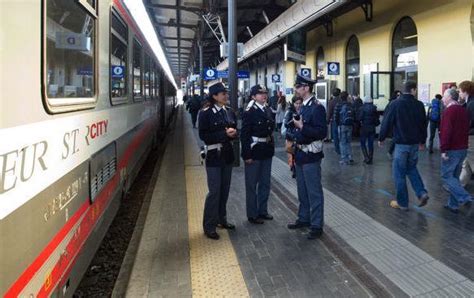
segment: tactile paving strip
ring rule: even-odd
[[[207,191],[207,186],[205,169],[198,161],[197,143],[191,131],[190,125],[185,125],[184,144],[185,142],[185,167],[188,219],[192,291],[193,297],[248,297],[249,295],[238,261],[227,231],[222,229],[218,231],[221,238],[217,241],[206,238],[203,233],[202,222],[204,202]]]

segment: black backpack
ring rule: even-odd
[[[342,105],[341,110],[339,113],[340,118],[340,124],[342,125],[349,126],[353,125],[354,119],[353,113],[352,109],[350,105],[346,103]]]

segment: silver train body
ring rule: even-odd
[[[160,142],[176,105],[176,89],[165,75],[146,40],[122,2],[118,0],[37,0],[23,1],[3,0],[0,4],[0,237],[0,295],[7,297],[60,297],[72,295],[117,211],[124,194],[131,185],[152,147]]]

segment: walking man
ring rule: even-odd
[[[439,128],[441,117],[443,103],[442,100],[442,96],[438,93],[433,100],[432,98],[431,105],[428,111],[429,127],[430,131],[429,142],[429,153],[433,155],[433,142],[436,135],[436,131],[438,130],[439,132]]]
[[[391,130],[393,131],[393,140],[395,143],[394,157],[392,165],[396,189],[396,200],[390,201],[390,206],[395,209],[408,210],[409,202],[406,180],[407,175],[419,200],[419,207],[426,205],[429,199],[428,193],[424,186],[422,179],[417,169],[418,155],[419,149],[424,149],[427,136],[427,120],[423,103],[417,100],[415,96],[417,93],[417,82],[409,81],[404,84],[404,90],[402,95],[391,103],[382,122],[379,140],[379,146],[383,146],[384,141]]]
[[[341,153],[340,150],[339,137],[338,126],[335,119],[334,114],[334,110],[337,105],[341,102],[340,98],[341,90],[338,88],[333,89],[332,98],[329,102],[328,105],[327,119],[327,123],[331,125],[331,137],[334,143],[335,150],[338,155],[342,154]]]
[[[265,220],[271,220],[274,218],[268,212],[267,205],[270,189],[271,172],[272,158],[274,154],[274,147],[273,132],[275,128],[275,122],[273,118],[271,109],[267,105],[267,98],[268,90],[263,86],[257,85],[252,87],[250,95],[254,103],[246,109],[243,115],[242,120],[241,141],[242,145],[242,157],[245,163],[245,175],[246,205],[248,221],[253,224],[263,224]]]
[[[315,239],[320,237],[323,232],[324,218],[324,198],[321,180],[321,161],[324,156],[323,151],[323,141],[326,137],[327,133],[327,126],[325,109],[315,98],[312,94],[313,87],[316,82],[297,74],[295,85],[296,94],[303,99],[303,104],[300,113],[297,117],[293,117],[293,121],[295,128],[294,135],[294,139],[296,143],[295,160],[296,166],[297,190],[299,202],[298,219],[293,223],[288,224],[288,229],[297,229],[306,227],[310,227],[310,231],[308,235],[308,239]]]
[[[336,105],[334,112],[334,117],[336,122],[338,126],[341,157],[340,164],[345,165],[353,164],[351,141],[352,141],[352,135],[354,119],[354,113],[352,105],[348,100],[348,93],[344,91],[345,92],[341,92],[340,99],[340,103]]]
[[[472,199],[470,194],[462,187],[459,177],[462,169],[463,162],[467,154],[469,131],[469,118],[467,110],[458,102],[459,95],[457,91],[453,89],[446,89],[443,99],[445,110],[441,119],[440,134],[440,143],[442,163],[441,166],[441,176],[444,186],[451,193],[445,208],[454,213],[458,213],[459,206],[472,203]]]

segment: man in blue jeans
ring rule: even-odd
[[[468,146],[469,128],[470,125],[468,112],[461,104],[457,102],[459,95],[457,91],[453,89],[447,89],[442,100],[445,107],[441,120],[440,133],[440,145],[442,162],[441,167],[441,176],[444,186],[451,193],[445,208],[456,214],[460,205],[470,204],[472,201],[471,195],[462,187],[459,177],[461,172],[464,159],[466,158]]]
[[[340,102],[336,106],[334,110],[334,118],[338,126],[339,138],[341,161],[340,159],[340,164],[345,165],[353,164],[351,143],[352,139],[352,134],[354,119],[354,113],[352,105],[348,100],[348,93],[344,91],[340,95]]]
[[[407,175],[419,201],[418,207],[421,207],[427,204],[429,197],[417,168],[418,156],[419,149],[423,150],[427,135],[427,119],[423,104],[415,98],[417,91],[417,83],[412,81],[407,81],[404,86],[404,90],[399,99],[394,100],[386,111],[381,127],[379,139],[379,146],[382,147],[384,141],[391,130],[393,131],[393,140],[395,143],[394,157],[392,166],[396,189],[396,200],[390,201],[390,206],[395,209],[408,210],[409,202],[407,185],[405,184]]]

